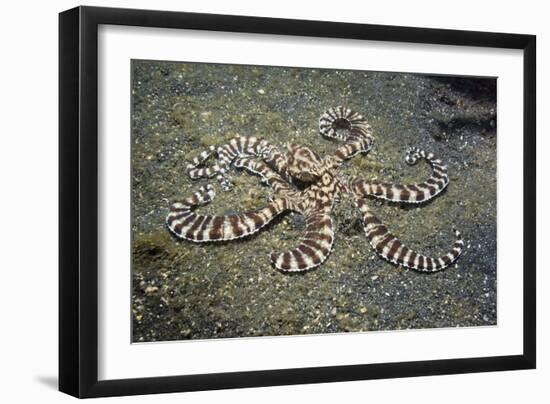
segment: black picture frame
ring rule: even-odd
[[[535,159],[536,85],[536,36],[526,35],[312,21],[158,11],[85,7],[78,7],[60,13],[59,18],[59,241],[59,390],[77,397],[96,397],[313,383],[524,369],[533,369],[536,365],[536,163]],[[524,68],[523,111],[524,173],[523,206],[523,351],[522,355],[306,368],[211,374],[197,374],[163,377],[98,381],[98,93],[98,28],[100,24],[285,35],[447,45],[518,49],[523,51]]]

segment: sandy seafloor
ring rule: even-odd
[[[133,340],[137,342],[386,330],[495,325],[497,320],[496,215],[496,79],[434,77],[410,74],[138,61],[132,61],[132,132]],[[429,166],[423,162],[411,167],[404,162],[404,151],[410,144],[434,153],[448,165],[450,183],[446,191],[428,203],[413,206],[371,199],[369,204],[380,219],[406,244],[420,253],[436,256],[449,251],[455,239],[450,229],[455,225],[464,236],[466,248],[456,265],[434,274],[420,273],[390,264],[375,254],[362,231],[359,213],[348,198],[340,202],[334,210],[336,237],[333,252],[325,263],[313,271],[290,275],[279,272],[269,263],[269,252],[289,250],[298,243],[304,220],[298,214],[286,214],[252,237],[232,242],[198,244],[174,238],[164,224],[170,203],[187,196],[206,183],[212,182],[217,192],[216,200],[197,211],[212,214],[234,213],[265,206],[272,191],[261,184],[258,177],[234,171],[234,190],[224,193],[214,179],[192,181],[186,174],[186,164],[208,146],[222,144],[235,135],[263,137],[282,147],[291,140],[310,147],[324,157],[336,149],[337,144],[318,135],[318,119],[323,110],[342,104],[363,114],[371,124],[375,142],[370,154],[355,157],[340,170],[362,178],[399,183],[422,181],[430,175]]]

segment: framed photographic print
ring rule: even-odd
[[[60,389],[77,398],[535,368],[535,36],[156,11],[80,7],[60,13]]]

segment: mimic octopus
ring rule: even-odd
[[[277,269],[283,272],[307,271],[322,264],[330,255],[334,242],[334,227],[331,215],[334,204],[344,196],[349,196],[362,215],[362,223],[366,236],[372,247],[381,257],[395,264],[423,272],[434,272],[444,269],[456,261],[462,251],[464,243],[459,232],[454,230],[456,241],[449,252],[439,257],[430,257],[416,252],[399,241],[373,213],[368,205],[368,196],[393,202],[419,204],[434,198],[446,188],[449,182],[446,165],[432,154],[415,147],[408,147],[405,159],[410,166],[424,159],[431,167],[431,176],[423,182],[403,185],[369,181],[355,178],[345,179],[338,174],[338,168],[346,161],[359,154],[369,153],[373,145],[371,127],[363,116],[345,107],[339,106],[325,112],[319,119],[319,131],[322,136],[343,142],[332,155],[322,158],[310,148],[296,144],[289,144],[285,154],[267,140],[254,137],[236,137],[218,148],[212,146],[204,151],[187,166],[187,172],[192,179],[216,177],[225,191],[232,187],[229,171],[230,167],[241,168],[261,177],[263,183],[270,186],[274,194],[269,204],[263,208],[238,214],[220,215],[204,215],[193,212],[196,207],[211,202],[216,195],[212,185],[203,186],[191,196],[171,206],[166,222],[171,232],[178,237],[195,242],[210,242],[240,239],[256,233],[283,212],[293,211],[305,216],[305,229],[298,245],[290,251],[270,253],[270,260]],[[205,162],[215,152],[218,157],[214,165],[205,166]]]

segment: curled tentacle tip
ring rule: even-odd
[[[405,156],[405,160],[407,164],[412,165],[416,164],[418,160],[421,156],[418,148],[410,146],[406,150]]]

